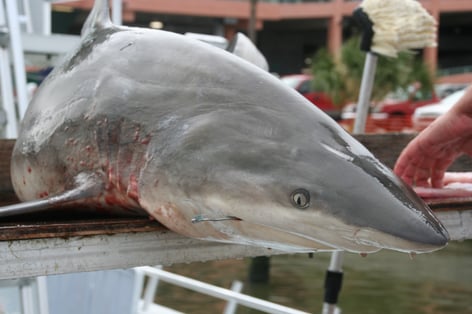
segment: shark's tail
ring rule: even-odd
[[[109,0],[95,0],[92,10],[84,24],[81,31],[81,37],[85,37],[89,34],[94,32],[99,29],[106,28],[112,26],[112,23],[110,17]]]

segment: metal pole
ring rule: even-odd
[[[235,300],[231,300],[229,301],[228,301],[225,307],[223,314],[232,314],[236,313],[236,311],[238,304]],[[243,287],[243,283],[241,281],[235,280],[232,284],[230,290],[235,292],[239,293],[241,292]]]
[[[249,273],[248,278],[250,283],[267,283],[269,282],[270,274],[270,257],[268,256],[258,256],[260,257],[255,257],[251,259],[251,263],[249,269]]]
[[[257,38],[256,27],[256,9],[258,0],[250,0],[250,14],[248,26],[248,36],[255,45],[256,43]]]
[[[118,25],[122,25],[122,0],[113,0],[112,5],[112,20],[113,24]]]
[[[324,301],[323,305],[322,314],[335,314],[340,313],[340,309],[336,306],[338,297],[342,286],[342,281],[343,273],[342,268],[344,256],[344,251],[334,251],[331,257],[330,264],[326,272],[325,283],[325,290]]]
[[[356,113],[356,117],[353,132],[355,134],[365,133],[365,127],[368,113],[370,105],[370,100],[375,74],[377,62],[377,56],[371,52],[367,52],[364,67],[360,90],[359,99],[357,106]]]
[[[5,134],[0,134],[8,138],[16,138],[18,133],[18,121],[15,108],[10,63],[8,47],[10,40],[10,34],[7,26],[6,25],[6,18],[3,0],[0,0],[0,82],[1,104],[6,113],[7,122],[6,127]]]
[[[20,17],[21,20],[25,27],[26,32],[30,34],[33,33],[33,27],[31,19],[31,14],[30,5],[28,0],[23,0],[21,5],[23,10],[23,14]]]
[[[51,35],[52,31],[52,22],[51,11],[52,7],[50,2],[46,1],[44,1],[42,5],[42,34],[45,35]]]
[[[23,50],[21,40],[21,36],[18,18],[18,9],[16,0],[5,0],[8,23],[8,26],[10,34],[10,40],[13,60],[14,68],[14,74],[18,108],[20,119],[24,117],[28,104],[26,85],[26,77]]]

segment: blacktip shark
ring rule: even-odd
[[[344,250],[369,254],[383,248],[412,253],[433,251],[447,245],[448,233],[424,202],[372,154],[324,113],[266,71],[263,62],[256,66],[226,51],[178,34],[156,30],[115,26],[110,23],[107,0],[97,0],[83,28],[81,45],[52,72],[38,90],[27,111],[12,156],[11,175],[15,191],[23,203],[2,208],[1,216],[18,214],[66,204],[136,211],[143,210],[173,231],[193,238],[266,247],[292,252]]]

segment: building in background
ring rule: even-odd
[[[360,1],[346,0],[259,0],[257,4],[257,45],[269,61],[271,71],[281,74],[298,73],[307,66],[310,58],[320,47],[327,47],[333,52],[339,51],[343,40],[358,32],[357,26],[351,17],[352,12],[358,5]],[[250,0],[123,0],[123,24],[145,27],[151,26],[165,30],[181,33],[190,32],[221,35],[229,39],[238,31],[247,33],[250,14]],[[423,55],[426,61],[441,73],[454,70],[472,72],[472,46],[470,42],[472,35],[472,0],[419,0],[423,5],[439,22],[438,35],[438,48],[425,48]],[[54,32],[79,33],[82,24],[94,0],[84,0],[61,3],[54,6],[53,18]]]

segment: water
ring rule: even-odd
[[[356,254],[345,254],[344,281],[339,303],[342,313],[384,313],[455,314],[472,313],[472,241],[451,243],[447,248],[434,253],[418,255],[411,259],[409,255],[395,252],[383,251],[363,257]],[[269,284],[250,284],[247,280],[250,259],[217,261],[211,262],[173,265],[164,269],[219,286],[230,287],[232,280],[240,280],[244,282],[244,293],[312,313],[320,313],[322,306],[324,276],[331,255],[327,253],[318,253],[311,260],[306,254],[276,256],[271,258],[270,279]],[[159,303],[189,314],[222,313],[225,302],[161,282],[156,296]],[[239,306],[237,314],[255,314],[260,312]]]

